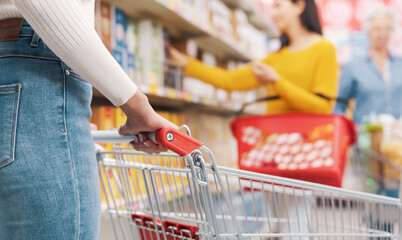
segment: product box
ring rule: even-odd
[[[101,22],[96,23],[97,29],[102,41],[106,47],[111,53],[112,51],[112,21],[112,8],[110,4],[98,1],[99,7],[99,13],[96,14],[101,15],[95,19],[97,19]]]
[[[164,33],[164,49],[165,53],[164,66],[164,86],[170,88],[181,90],[182,88],[183,72],[182,68],[177,67],[170,65],[169,61],[169,57],[170,58],[168,49],[172,44],[168,31],[165,28]]]
[[[176,41],[171,41],[170,44],[179,51],[189,56],[190,57],[195,58],[197,57],[198,49],[197,44],[192,40],[174,40]]]
[[[128,20],[126,15],[123,10],[117,7],[113,6],[112,9],[112,54],[115,59],[126,73],[130,72],[129,71],[128,64],[128,53],[127,36],[127,32]]]
[[[121,108],[115,108],[114,115],[114,127],[117,129],[122,125],[126,123],[127,119],[127,117],[124,112],[123,112]]]
[[[233,38],[237,41],[239,41],[241,38],[239,32],[241,32],[241,29],[248,25],[248,19],[247,14],[243,11],[239,9],[233,9],[231,12],[231,21],[233,32]]]
[[[128,61],[128,74],[133,81],[138,84],[143,82],[141,75],[142,66],[139,54],[139,21],[135,19],[131,18],[128,18],[127,35],[127,39]]]
[[[136,83],[138,82],[137,77],[136,66],[136,62],[135,55],[128,53],[127,56],[127,73],[130,78]]]
[[[92,109],[93,115],[92,120],[93,118],[93,123],[96,124],[99,130],[109,130],[115,128],[115,108],[113,107],[109,107],[104,106],[100,107],[93,107]]]
[[[113,56],[117,63],[126,71],[127,69],[127,51],[125,49],[117,48],[113,48],[112,53]]]
[[[101,1],[95,1],[95,29],[98,35],[101,37],[102,33],[102,22],[101,5]]]
[[[129,53],[135,55],[137,55],[139,50],[139,21],[135,19],[131,18],[128,18],[127,24],[127,48]]]
[[[139,39],[140,39],[139,44],[141,47],[139,49],[139,57],[141,58],[142,62],[143,79],[147,79],[148,84],[151,86],[163,86],[164,80],[163,82],[164,64],[165,57],[164,46],[164,34],[162,26],[153,22],[149,20],[145,20],[140,22],[139,26],[139,30],[140,34]]]
[[[112,47],[115,48],[127,49],[127,31],[128,21],[127,17],[125,13],[122,9],[119,8],[114,6],[113,9],[113,29],[112,27],[113,40]]]

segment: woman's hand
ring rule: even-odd
[[[270,65],[260,62],[253,62],[252,64],[251,62],[251,67],[255,75],[259,82],[264,83],[276,83],[279,79],[279,75]]]
[[[177,126],[167,120],[156,113],[149,104],[148,99],[144,94],[139,91],[137,91],[133,97],[125,104],[121,107],[127,116],[127,122],[120,127],[119,132],[121,135],[135,135],[140,134],[140,135],[133,140],[130,144],[137,150],[145,152],[150,154],[163,152],[168,150],[166,148],[160,145],[156,144],[147,138],[145,134],[141,134],[139,133],[146,132],[154,132],[164,127],[172,127],[177,128]]]
[[[184,54],[183,54],[176,49],[170,46],[169,47],[168,49],[170,57],[169,62],[172,66],[184,68],[186,67],[190,58]]]

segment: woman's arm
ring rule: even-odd
[[[142,93],[138,91],[136,86],[110,54],[95,31],[89,20],[81,10],[76,0],[13,0],[13,4],[18,8],[24,18],[29,22],[32,27],[57,56],[101,92],[116,106],[121,106],[127,117],[127,122],[120,128],[119,132],[124,135],[135,134],[142,132],[151,132],[167,126],[175,127],[175,125],[156,114],[150,105],[146,96]],[[145,139],[141,142],[137,141],[132,143],[136,149],[150,153],[165,151],[165,148]]]
[[[183,67],[186,75],[193,77],[210,84],[218,88],[224,89],[229,91],[236,90],[250,90],[257,87],[261,85],[256,78],[250,66],[250,65],[231,71],[225,70],[221,68],[213,67],[207,65],[195,59],[192,59],[179,52],[175,48],[170,48],[169,52],[171,57],[170,62],[171,64],[179,67]]]
[[[280,96],[291,106],[297,111],[321,114],[330,114],[332,110],[334,102],[319,97],[315,94],[321,94],[333,98],[336,96],[336,92],[338,77],[338,65],[336,59],[336,52],[334,47],[330,45],[321,50],[321,53],[316,65],[313,83],[311,89],[304,89],[296,85],[284,77],[280,77],[278,81],[274,85],[274,87]]]

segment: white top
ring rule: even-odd
[[[114,59],[104,45],[94,29],[94,4],[95,0],[0,0],[0,19],[17,18],[24,18],[29,22],[32,27],[55,54],[75,71],[107,97],[115,106],[120,106],[127,102],[136,92],[137,87],[124,71]]]

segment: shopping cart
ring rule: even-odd
[[[356,179],[360,179],[361,183],[356,186],[359,190],[367,192],[374,192],[388,196],[397,197],[402,186],[401,183],[402,167],[389,159],[385,156],[378,152],[360,145],[361,144],[356,144],[351,148],[350,167],[351,172]],[[375,164],[374,166],[381,166],[382,171],[373,168],[373,164]]]
[[[116,144],[111,152],[98,149],[97,154],[101,181],[108,212],[111,218],[116,239],[156,239],[160,240],[183,239],[399,239],[402,228],[401,200],[397,199],[348,190],[307,182],[217,166],[212,152],[201,143],[180,131],[170,128],[159,130],[153,140],[176,152],[150,155],[135,151],[131,148]],[[112,143],[125,143],[133,138],[118,136],[117,132],[93,132],[95,142]]]

